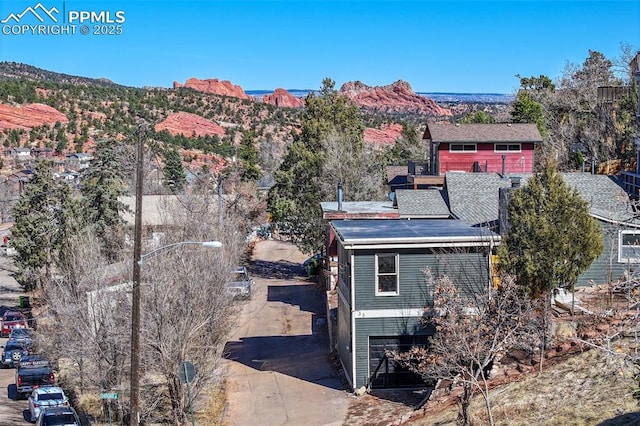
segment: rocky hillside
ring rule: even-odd
[[[254,97],[248,95],[242,87],[226,80],[189,78],[184,84],[175,82],[173,88],[137,88],[118,85],[105,79],[93,79],[52,72],[23,64],[0,62],[0,142],[7,147],[27,146],[52,148],[61,153],[90,151],[98,139],[122,141],[128,138],[140,122],[153,123],[151,137],[162,143],[173,145],[181,149],[184,157],[195,164],[199,157],[193,153],[201,152],[203,158],[216,157],[231,159],[241,139],[249,132],[255,137],[262,169],[269,172],[276,168],[285,148],[300,129],[299,115],[304,105],[304,99],[278,87],[274,92]],[[395,143],[402,131],[401,122],[413,125],[421,134],[427,119],[448,120],[463,113],[459,105],[454,113],[430,99],[414,93],[408,83],[400,81],[386,86],[372,87],[360,82],[348,82],[339,90],[361,107],[365,126],[365,142],[378,146]]]
[[[20,106],[16,106],[0,104],[0,130],[13,129],[29,130],[38,126],[49,125],[53,125],[57,122],[64,123],[68,123],[68,118],[56,109],[44,104],[36,103]]]
[[[240,99],[253,99],[246,94],[241,86],[234,84],[227,80],[221,81],[217,78],[211,79],[200,80],[196,78],[190,78],[183,84],[174,81],[173,86],[175,88],[187,87],[201,92],[218,95],[234,97]]]
[[[383,86],[369,86],[359,81],[345,83],[340,89],[340,92],[361,107],[378,111],[387,112],[410,112],[434,116],[443,116],[448,117],[452,116],[452,111],[441,107],[434,101],[426,97],[416,94],[407,82],[400,80],[389,85]]]

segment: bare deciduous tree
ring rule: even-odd
[[[434,285],[434,308],[424,314],[423,323],[436,329],[427,347],[414,347],[409,352],[391,354],[398,362],[429,380],[450,380],[461,387],[462,391],[458,398],[459,406],[458,423],[465,426],[470,424],[469,408],[474,392],[479,391],[484,399],[489,421],[493,426],[493,420],[489,395],[489,378],[492,367],[503,355],[514,349],[532,350],[536,345],[538,324],[529,297],[522,292],[511,278],[505,278],[497,289],[473,295],[466,294],[447,277],[434,279],[429,270],[424,270],[427,280]]]
[[[375,200],[384,199],[383,185],[383,169],[381,163],[376,159],[374,150],[366,145],[361,147],[354,143],[347,143],[344,139],[350,137],[333,131],[322,139],[322,147],[326,155],[326,159],[322,166],[322,175],[317,177],[321,194],[335,194],[337,183],[342,181],[345,192],[345,199],[350,201]]]
[[[196,376],[191,384],[193,399],[196,407],[204,401],[206,391],[221,379],[220,364],[222,348],[229,331],[234,324],[237,306],[224,289],[233,268],[244,261],[247,221],[231,214],[219,215],[216,197],[186,195],[165,205],[163,221],[164,225],[156,229],[155,237],[145,242],[143,252],[149,255],[142,262],[141,303],[141,413],[147,421],[165,420],[175,424],[187,423],[189,408],[186,387],[179,380],[179,369],[186,360],[196,365]],[[69,383],[79,392],[97,393],[128,387],[130,364],[132,255],[125,253],[125,262],[110,266],[101,254],[98,239],[86,230],[72,237],[57,267],[58,276],[45,290],[47,316],[55,317],[55,321],[43,321],[42,345],[51,356],[70,366]],[[178,244],[172,248],[164,247],[176,243],[214,241],[222,241],[222,249],[210,249],[191,244]],[[119,400],[126,411],[127,397],[125,392]]]

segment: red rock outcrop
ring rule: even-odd
[[[0,130],[9,129],[29,129],[46,124],[52,125],[58,122],[65,123],[69,122],[66,116],[54,108],[43,104],[35,103],[16,107],[10,105],[0,104]]]
[[[263,102],[274,105],[279,107],[283,107],[298,108],[303,107],[305,103],[303,99],[296,97],[292,95],[286,90],[282,88],[277,88],[273,93],[269,95],[265,95],[263,98]]]
[[[241,86],[234,84],[227,80],[221,81],[218,79],[208,79],[202,80],[195,78],[189,78],[184,84],[174,81],[173,86],[174,88],[187,87],[202,92],[233,97],[241,99],[251,99],[253,98],[246,94]]]
[[[406,111],[417,112],[437,116],[452,116],[452,111],[441,107],[433,100],[415,93],[407,82],[400,80],[389,85],[371,87],[359,81],[346,83],[341,87],[339,91],[359,106],[363,107],[376,109],[388,112],[401,112]]]
[[[394,123],[380,129],[372,128],[365,128],[364,133],[364,142],[370,144],[374,145],[378,145],[395,144],[396,140],[401,136],[403,128],[401,124]]]
[[[224,135],[225,131],[222,127],[202,117],[195,114],[184,112],[178,112],[170,115],[164,120],[156,124],[154,127],[156,131],[166,130],[174,136],[180,134],[181,134],[187,137],[210,135]]]

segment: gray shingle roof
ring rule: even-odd
[[[458,218],[474,225],[482,225],[498,221],[498,200],[499,188],[512,186],[510,177],[521,177],[521,185],[525,185],[532,174],[521,174],[508,176],[504,179],[497,174],[491,173],[464,173],[448,172],[446,176],[446,185],[449,201],[450,210]],[[632,221],[627,193],[610,177],[605,175],[594,175],[587,173],[562,173],[564,178],[568,185],[576,189],[589,204],[591,214],[599,217],[605,220],[628,223]]]
[[[443,197],[442,191],[437,189],[418,190],[406,189],[398,189],[395,191],[396,197],[394,203],[397,205],[400,218],[449,218],[451,215],[448,207]]]
[[[542,138],[535,124],[512,123],[504,124],[458,124],[436,123],[428,123],[424,134],[423,139],[428,139],[434,142],[542,142]]]

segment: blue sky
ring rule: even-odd
[[[20,62],[53,71],[89,77],[104,77],[123,85],[172,87],[173,81],[183,82],[190,77],[227,79],[247,90],[284,88],[291,89],[318,89],[324,77],[332,77],[338,87],[348,81],[359,80],[369,85],[385,85],[400,79],[408,81],[416,92],[514,93],[519,83],[515,75],[560,77],[567,63],[582,64],[591,50],[601,51],[609,60],[620,57],[622,43],[640,50],[640,0],[596,1],[324,1],[263,0],[259,1],[184,1],[0,0],[0,21],[40,4],[57,18],[57,23],[40,13],[43,24],[30,13],[1,25],[0,60]],[[21,29],[23,25],[69,25],[76,25],[75,34],[44,35]],[[94,19],[79,23],[79,12],[94,12]],[[95,35],[101,30],[123,32],[118,35]],[[89,35],[80,34],[82,25],[88,25]],[[72,23],[70,13],[77,14]]]

